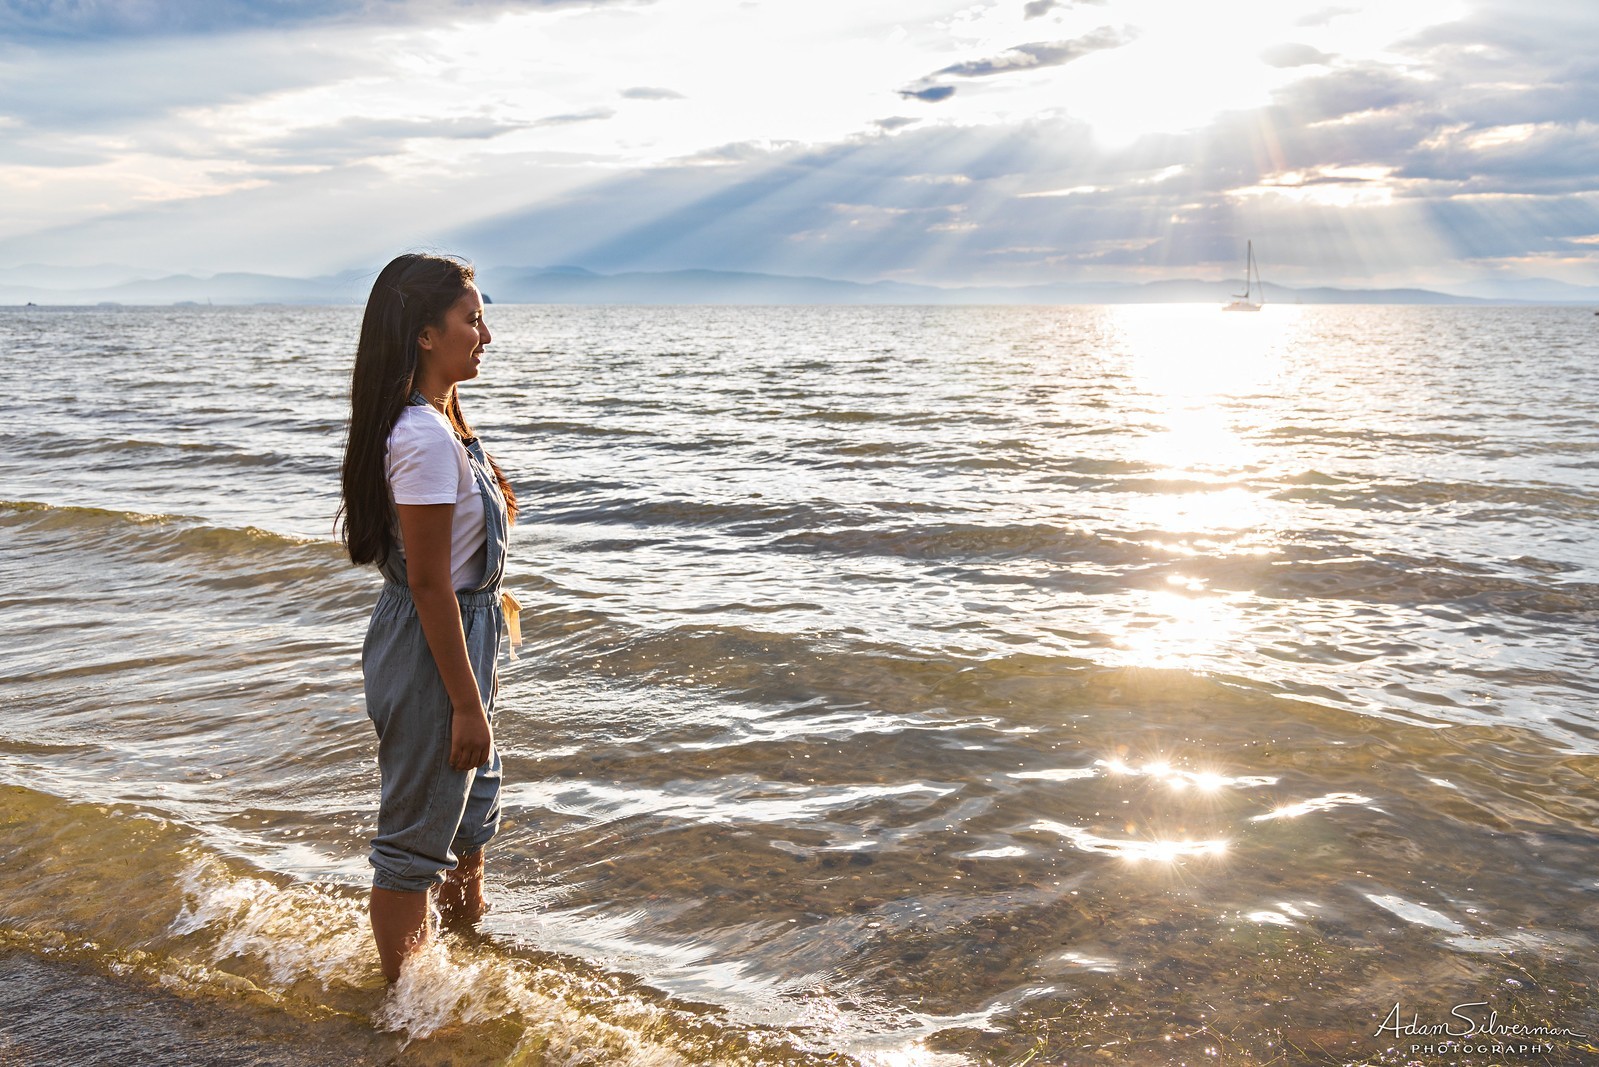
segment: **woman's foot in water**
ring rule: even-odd
[[[438,908],[444,928],[454,930],[468,930],[476,928],[490,908],[483,895],[483,873],[484,849],[460,857],[456,868],[446,872],[445,881],[438,889]]]

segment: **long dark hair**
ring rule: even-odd
[[[380,563],[393,548],[393,510],[388,487],[385,460],[388,437],[413,391],[418,359],[418,338],[423,327],[441,325],[445,312],[466,293],[475,276],[471,265],[453,257],[411,253],[396,257],[378,274],[366,305],[351,380],[351,413],[342,468],[342,497],[340,535],[354,564]],[[446,416],[460,437],[474,436],[460,408],[458,392],[452,391]],[[515,492],[492,456],[489,461],[514,522],[517,511]]]

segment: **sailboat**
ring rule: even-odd
[[[1257,312],[1262,309],[1264,302],[1264,290],[1259,278],[1258,269],[1253,253],[1251,239],[1246,246],[1246,288],[1242,294],[1236,294],[1232,302],[1224,306],[1222,310],[1230,312]]]

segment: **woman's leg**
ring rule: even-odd
[[[475,771],[462,816],[451,848],[458,860],[456,867],[445,871],[438,902],[443,925],[456,929],[475,927],[489,909],[484,897],[484,858],[486,845],[496,833],[500,822],[500,797],[501,761],[496,748],[485,764]]]
[[[480,848],[473,852],[460,856],[457,867],[445,872],[445,880],[439,891],[438,903],[443,926],[457,929],[477,926],[488,909],[483,894],[484,849]]]
[[[405,957],[427,942],[429,937],[428,910],[429,895],[428,891],[406,892],[374,887],[371,891],[369,914],[383,974],[390,984],[398,980]]]

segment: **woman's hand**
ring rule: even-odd
[[[469,659],[459,604],[451,582],[450,549],[454,505],[400,505],[396,507],[406,549],[407,576],[420,623],[452,708],[450,730],[450,766],[463,772],[480,766],[491,757],[492,733]]]
[[[451,747],[450,764],[456,771],[468,771],[481,766],[489,760],[493,742],[491,726],[480,704],[469,708],[458,708],[453,711],[451,725]]]

